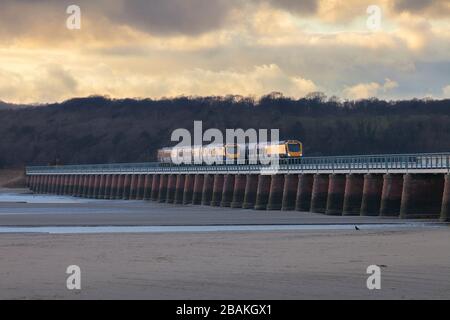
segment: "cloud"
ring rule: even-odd
[[[310,15],[316,13],[316,12],[318,8],[318,1],[316,0],[301,0],[303,1],[295,0],[269,0],[270,4],[275,7],[284,9],[290,12],[292,12],[301,15]]]
[[[219,94],[234,93],[258,95],[279,90],[287,95],[300,96],[319,89],[330,95],[345,95],[358,98],[376,95],[382,97],[412,97],[423,94],[441,95],[443,86],[447,86],[450,62],[450,18],[436,13],[450,2],[435,0],[422,4],[417,1],[377,0],[377,4],[382,8],[382,31],[372,32],[366,28],[367,6],[374,3],[370,0],[98,0],[76,0],[82,11],[82,29],[76,32],[65,29],[66,5],[73,4],[73,0],[2,0],[0,15],[0,57],[2,72],[0,82],[0,99],[15,101],[51,101],[69,98],[73,95],[106,94],[116,97],[138,96],[153,97],[187,94]],[[383,81],[387,77],[403,84],[397,90],[395,81]],[[52,83],[53,89],[45,82]]]
[[[443,93],[446,98],[450,98],[450,85],[446,85],[448,86],[445,86],[442,90]]]
[[[414,51],[423,50],[434,37],[431,23],[426,19],[422,17],[417,17],[412,15],[408,13],[401,13],[397,19],[399,28],[395,32],[395,36],[402,40],[406,44],[408,48]]]
[[[300,16],[313,15],[323,21],[330,23],[342,23],[347,24],[360,17],[366,16],[366,8],[371,5],[376,5],[381,8],[384,17],[392,16],[404,12],[413,14],[424,17],[434,17],[447,18],[450,11],[450,2],[447,0],[379,0],[375,1],[371,0],[308,0],[304,1],[298,0],[268,0],[274,8],[281,8],[287,11]]]
[[[214,71],[202,69],[188,69],[180,72],[160,74],[148,74],[130,73],[125,75],[102,64],[91,68],[90,73],[86,73],[81,70],[68,70],[52,65],[40,66],[35,72],[34,76],[28,79],[15,75],[16,80],[5,87],[5,83],[0,82],[0,96],[6,100],[12,100],[27,103],[43,101],[59,101],[67,99],[75,95],[86,96],[94,94],[104,94],[115,98],[128,97],[151,97],[155,98],[185,95],[215,95],[238,94],[248,96],[260,96],[275,91],[281,91],[290,96],[297,97],[302,97],[311,92],[319,90],[315,83],[298,75],[290,75],[274,64],[255,66],[245,71],[227,70]],[[2,95],[7,92],[12,92],[12,95]],[[12,79],[11,74],[6,77]]]
[[[24,95],[21,91],[21,87],[23,84],[23,79],[19,74],[0,69],[0,100],[9,101],[20,101]]]
[[[352,100],[356,100],[368,98],[376,96],[380,87],[379,83],[373,82],[369,83],[360,84],[350,87],[346,88],[343,93],[344,97],[349,99]]]
[[[385,93],[398,87],[398,83],[387,78],[383,84],[375,82],[357,84],[357,85],[345,88],[343,92],[343,96],[348,99],[352,100],[367,99],[365,98],[377,97],[380,91],[381,92]]]
[[[407,12],[417,14],[423,16],[427,16],[444,17],[450,13],[450,4],[448,0],[396,0],[394,3],[394,9],[398,12]]]
[[[247,71],[223,70],[215,71],[200,69],[192,69],[186,70],[177,74],[145,76],[130,76],[124,79],[113,79],[113,84],[110,88],[108,94],[115,97],[124,95],[123,88],[131,91],[133,96],[147,97],[148,96],[156,97],[186,95],[223,95],[230,94],[251,95],[260,96],[273,91],[281,91],[288,95],[296,97],[301,97],[313,91],[317,91],[317,87],[311,80],[305,79],[297,75],[290,75],[283,71],[276,64],[255,66]]]
[[[41,97],[45,100],[57,100],[62,95],[68,94],[72,95],[76,94],[79,85],[77,81],[70,72],[70,71],[57,64],[51,64],[41,67],[40,74],[36,80],[35,84],[35,88],[36,92],[40,93]]]
[[[81,8],[82,20],[82,29],[92,25],[102,29],[106,28],[112,33],[111,28],[126,26],[147,33],[157,35],[172,35],[176,34],[197,35],[221,28],[225,23],[232,10],[243,0],[115,0],[79,0],[74,3]],[[20,36],[34,34],[42,34],[52,35],[61,38],[74,35],[64,27],[67,17],[66,8],[75,2],[70,0],[42,0],[38,1],[26,0],[2,0],[2,9],[0,13],[0,32],[5,35]],[[91,29],[94,33],[99,31]]]
[[[38,66],[25,75],[2,69],[0,69],[0,96],[2,100],[9,101],[15,101],[24,103],[47,102],[54,102],[69,98],[77,94],[79,85],[77,81],[73,76],[70,71],[56,64],[51,64]]]
[[[317,15],[319,19],[328,23],[348,24],[360,17],[367,17],[366,11],[368,6],[374,4],[373,1],[367,0],[329,0],[327,1],[320,1]],[[377,5],[382,5],[383,1],[382,0],[377,3]]]
[[[153,34],[199,34],[222,27],[231,11],[239,1],[233,0],[173,0],[169,1],[165,0],[135,0],[131,1],[119,0],[115,0],[116,4],[107,6],[110,8],[121,8],[121,11],[113,9],[105,11],[106,16],[113,21],[125,24]]]
[[[423,10],[433,4],[440,1],[430,0],[397,0],[395,3],[395,8],[398,10],[416,11]]]

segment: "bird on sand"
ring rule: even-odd
[[[355,230],[360,230],[358,227],[358,226],[355,225]]]

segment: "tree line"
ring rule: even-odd
[[[100,163],[117,162],[140,162],[155,161],[156,151],[160,147],[174,145],[169,139],[173,130],[179,128],[193,129],[193,120],[203,120],[203,129],[216,128],[223,130],[230,128],[280,129],[280,138],[285,139],[297,139],[303,142],[305,156],[395,153],[438,152],[450,151],[450,100],[417,99],[393,101],[370,99],[355,101],[341,101],[335,97],[327,98],[323,93],[314,93],[300,99],[287,98],[280,93],[272,93],[258,99],[239,96],[209,97],[181,97],[155,100],[149,99],[112,99],[100,96],[73,99],[60,103],[0,110],[0,167],[31,165]]]

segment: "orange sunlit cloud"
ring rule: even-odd
[[[0,16],[0,100],[21,103],[41,103],[65,100],[75,96],[98,94],[114,97],[157,97],[187,95],[218,95],[235,94],[259,96],[276,90],[293,97],[301,97],[312,91],[322,91],[328,95],[336,95],[345,99],[358,99],[371,97],[394,98],[433,96],[438,97],[448,96],[450,64],[450,6],[448,1],[420,1],[310,0],[306,1],[286,0],[99,0],[95,1],[19,0],[3,0]],[[76,3],[81,9],[81,30],[66,29],[66,7]],[[366,12],[368,5],[376,5],[381,9],[380,30],[370,30],[365,23],[370,15]]]

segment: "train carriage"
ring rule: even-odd
[[[302,143],[296,140],[281,141],[264,143],[242,144],[216,144],[203,146],[181,147],[163,148],[157,151],[157,156],[158,162],[166,164],[212,164],[235,163],[259,163],[267,159],[275,159],[298,158],[303,155]]]

